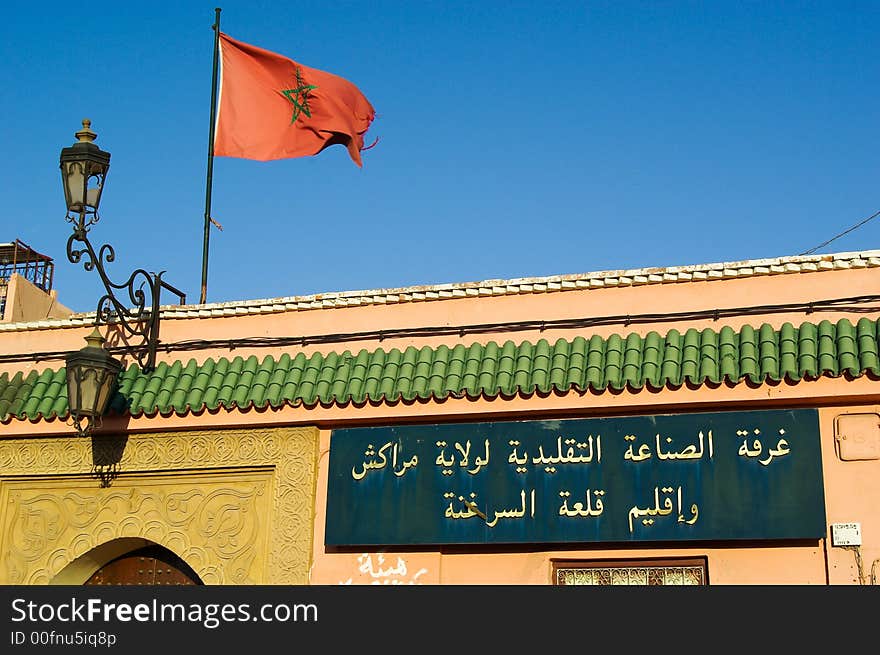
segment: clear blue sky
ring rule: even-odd
[[[221,6],[221,29],[231,36],[349,79],[360,88],[378,112],[366,139],[380,138],[359,169],[339,145],[313,157],[266,162],[215,158],[212,214],[224,229],[211,232],[207,300],[218,302],[364,289],[693,264],[795,255],[818,245],[880,209],[880,65],[880,2],[555,2],[303,2],[7,3],[0,29],[2,112],[7,149],[0,165],[6,208],[0,243],[18,238],[55,259],[59,301],[77,311],[92,311],[102,290],[96,274],[66,261],[68,234],[58,164],[60,149],[73,143],[82,118],[88,117],[112,160],[98,223],[89,234],[94,244],[112,243],[118,258],[107,268],[115,281],[124,281],[135,267],[160,272],[195,304],[200,291],[215,6]],[[880,216],[819,251],[825,253],[880,248]]]

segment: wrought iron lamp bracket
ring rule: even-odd
[[[161,279],[164,272],[150,273],[143,269],[136,269],[124,283],[118,284],[109,279],[104,264],[113,262],[116,256],[113,247],[108,244],[101,245],[97,253],[88,238],[89,226],[99,221],[98,215],[96,211],[87,218],[85,214],[73,215],[68,213],[67,220],[75,225],[67,243],[67,255],[70,262],[76,265],[82,261],[84,270],[96,270],[106,291],[97,303],[95,325],[117,325],[122,332],[126,351],[136,359],[145,373],[154,370],[159,337],[160,296],[163,288],[177,295],[181,305],[186,303],[186,295]],[[124,304],[116,295],[115,291],[124,291],[129,304]]]

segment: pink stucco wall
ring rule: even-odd
[[[159,339],[164,343],[195,339],[226,339],[252,337],[305,336],[431,326],[453,326],[533,320],[547,320],[638,314],[657,314],[775,304],[805,303],[822,299],[868,295],[877,292],[880,268],[862,268],[725,279],[505,295],[481,296],[302,310],[275,310],[265,313],[220,317],[203,308],[202,317],[162,319]],[[788,321],[796,325],[802,322],[879,316],[880,312],[864,313],[825,311],[809,315],[799,312],[733,317],[718,320],[690,320],[626,325],[622,323],[581,329],[555,329],[449,336],[347,341],[321,345],[308,345],[301,349],[304,353],[384,348],[497,341],[550,340],[580,336],[658,332],[731,326],[735,330],[746,324],[757,325],[766,322],[776,327]],[[56,327],[48,324],[25,330],[0,330],[0,344],[4,353],[60,352],[81,348],[92,326]],[[193,359],[199,362],[211,357],[278,355],[291,349],[238,346],[234,350],[219,348],[180,353],[159,353],[159,360]],[[34,363],[0,364],[0,372],[58,367],[59,357]],[[107,344],[115,341],[110,333]]]
[[[551,584],[552,560],[646,560],[662,558],[706,557],[710,584],[765,585],[831,584],[836,585],[860,584],[855,550],[831,546],[828,538],[813,543],[781,546],[775,543],[731,545],[696,544],[692,547],[607,548],[603,547],[539,550],[524,548],[447,553],[440,550],[388,550],[351,553],[328,552],[323,545],[324,523],[326,517],[328,464],[331,430],[322,431],[317,490],[314,556],[311,578],[312,584]],[[827,407],[819,411],[827,524],[860,522],[863,542],[860,552],[863,578],[870,583],[871,564],[880,558],[880,514],[876,502],[880,495],[880,460],[843,462],[837,456],[834,445],[833,417],[846,412],[877,412],[880,419],[880,406]]]
[[[316,425],[322,429],[314,526],[315,532],[311,578],[312,584],[515,584],[549,584],[553,559],[619,559],[706,556],[711,584],[859,584],[858,554],[864,580],[871,582],[871,567],[880,557],[880,459],[842,462],[835,449],[835,417],[849,412],[880,412],[880,383],[864,376],[854,380],[825,378],[810,382],[689,388],[555,395],[490,400],[469,399],[356,406],[285,407],[277,410],[223,410],[170,416],[109,418],[105,430],[154,431],[271,425]],[[766,409],[783,407],[819,407],[827,523],[860,522],[863,544],[859,551],[831,546],[827,539],[807,544],[697,545],[671,548],[508,550],[493,553],[427,551],[403,552],[327,553],[323,543],[329,451],[333,427],[392,424],[396,422],[610,416],[730,409]],[[880,268],[860,268],[689,282],[478,297],[216,317],[169,318],[161,324],[161,341],[323,334],[399,328],[685,311],[802,302],[875,293],[880,286]],[[303,348],[222,347],[182,353],[160,353],[160,359],[204,360],[210,357],[278,356],[284,352],[336,351],[496,341],[568,338],[694,328],[793,323],[879,318],[880,311],[843,311],[808,314],[797,312],[694,321],[601,326],[584,330],[551,330],[421,338],[347,341]],[[61,352],[80,348],[91,325],[71,327],[40,326],[29,329],[0,331],[0,353]],[[71,428],[61,421],[13,421],[0,426],[0,438],[68,434]],[[0,364],[0,373],[57,368],[64,364],[58,357]]]

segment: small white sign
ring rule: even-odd
[[[832,546],[861,546],[861,532],[860,523],[836,523],[831,525],[832,531]]]

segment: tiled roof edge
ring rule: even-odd
[[[859,268],[880,267],[880,249],[829,254],[805,255],[681,266],[612,270],[541,277],[494,279],[472,282],[324,293],[308,295],[189,305],[165,305],[160,308],[162,319],[209,318],[384,304],[393,304],[462,298],[556,292],[569,290],[702,281]],[[95,313],[75,313],[68,318],[0,324],[0,332],[85,326],[94,324]]]
[[[222,409],[277,409],[287,406],[363,406],[369,403],[395,404],[451,398],[528,398],[535,394],[637,391],[740,384],[797,383],[831,377],[880,379],[880,321],[863,317],[855,322],[846,319],[784,324],[777,329],[767,323],[739,328],[670,330],[663,335],[657,332],[583,336],[567,339],[463,344],[318,353],[291,352],[259,358],[255,355],[211,358],[199,364],[195,359],[159,363],[155,370],[145,374],[137,365],[122,370],[112,410],[133,416],[184,415]],[[37,420],[68,416],[66,370],[62,369],[0,374],[0,424],[16,419]]]

